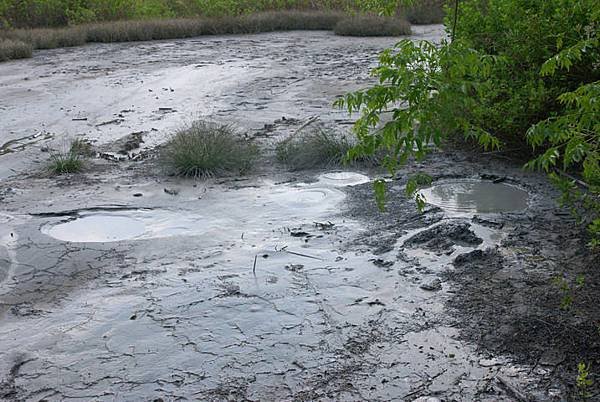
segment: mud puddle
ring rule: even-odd
[[[463,180],[437,184],[421,191],[427,203],[437,206],[450,213],[466,214],[489,213],[516,212],[525,210],[528,206],[529,196],[528,192],[514,185],[503,183],[496,183],[488,181]]]
[[[61,241],[76,243],[96,243],[135,240],[156,239],[177,236],[210,236],[214,239],[223,237],[222,231],[246,232],[255,234],[268,230],[279,221],[289,219],[298,219],[319,220],[324,212],[333,211],[346,194],[336,187],[355,185],[359,181],[368,181],[370,177],[352,172],[333,172],[320,175],[317,182],[310,184],[303,183],[278,185],[267,181],[256,188],[249,188],[225,192],[211,192],[195,202],[193,210],[183,210],[173,211],[159,208],[115,210],[98,208],[65,212],[65,217],[56,222],[49,222],[41,227],[42,233]],[[334,184],[328,187],[323,177],[333,178]],[[60,211],[49,215],[60,215]]]

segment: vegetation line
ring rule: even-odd
[[[234,34],[246,34],[277,31],[304,30],[332,30],[339,35],[360,36],[396,36],[411,34],[410,24],[404,18],[369,15],[349,16],[345,13],[337,11],[278,11],[231,17],[162,19],[129,21],[117,21],[88,24],[59,28],[16,29],[0,31],[0,61],[30,57],[34,49],[49,49],[83,45],[96,42],[103,43],[143,41],[197,37],[207,35]]]

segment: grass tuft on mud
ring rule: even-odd
[[[32,56],[33,46],[29,43],[20,40],[0,39],[0,62],[4,61],[20,59],[28,58]]]
[[[76,153],[70,151],[66,152],[56,152],[51,154],[49,168],[48,166],[50,172],[57,175],[77,173],[83,169],[84,165],[83,157]]]
[[[276,156],[278,161],[286,166],[289,170],[294,171],[304,170],[316,168],[327,168],[341,166],[347,163],[347,158],[348,153],[355,144],[353,137],[331,131],[327,131],[321,127],[314,127],[297,133],[279,143],[276,148]],[[374,158],[369,159],[365,158],[348,163],[352,163],[370,165],[376,165],[378,161]]]
[[[411,27],[409,22],[405,19],[388,17],[373,15],[363,15],[344,18],[337,23],[334,29],[335,35],[346,36],[355,36],[359,37],[378,36],[399,36],[411,34]]]
[[[243,138],[230,126],[198,121],[185,128],[178,131],[165,146],[161,155],[162,161],[169,173],[179,176],[198,178],[205,178],[235,174],[243,175],[251,170],[258,157],[258,148]]]
[[[65,150],[51,152],[51,154],[48,169],[51,173],[57,175],[77,173],[81,172],[84,168],[86,159],[94,155],[94,152],[91,144],[85,140],[81,139],[73,139]]]

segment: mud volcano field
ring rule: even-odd
[[[169,41],[98,45],[38,52],[31,60],[0,63],[0,399],[11,401],[91,400],[96,401],[288,401],[340,400],[355,401],[563,401],[573,394],[573,352],[598,356],[599,345],[588,341],[597,329],[591,322],[560,314],[561,292],[552,282],[568,264],[585,267],[595,263],[586,248],[583,233],[566,210],[555,206],[556,194],[544,176],[524,172],[519,164],[460,151],[434,153],[424,165],[410,166],[389,180],[387,212],[377,211],[370,181],[386,174],[376,168],[334,168],[290,172],[274,160],[275,145],[309,124],[342,131],[351,129],[352,117],[330,106],[338,96],[369,84],[377,53],[395,43],[398,38],[349,38],[318,31],[211,37]],[[261,148],[260,166],[248,176],[201,180],[181,179],[164,174],[155,156],[174,131],[197,118],[232,125]],[[49,154],[75,138],[91,142],[95,154],[80,174],[52,176],[45,169]],[[429,202],[422,214],[403,193],[408,174],[419,167],[435,179],[422,193]],[[443,26],[415,26],[414,39],[440,39]],[[556,329],[573,328],[574,337]]]

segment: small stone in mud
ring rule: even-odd
[[[474,251],[467,253],[458,255],[455,259],[453,263],[455,266],[459,266],[464,265],[473,261],[482,259],[484,256],[484,252],[481,250],[474,250]]]
[[[141,197],[144,195],[141,193],[135,193],[134,192],[133,197]]]
[[[442,289],[442,284],[440,280],[439,279],[435,279],[430,282],[421,285],[420,288],[427,291],[438,291]]]
[[[295,237],[302,237],[309,236],[310,234],[306,232],[302,231],[292,231],[291,233],[290,231],[290,236]]]
[[[297,272],[301,271],[304,267],[304,265],[300,264],[288,264],[290,265],[286,265],[286,270],[293,272]]]
[[[474,247],[484,242],[470,228],[469,222],[460,222],[458,223],[449,223],[441,224],[425,230],[417,234],[405,241],[404,245],[411,247],[418,246],[433,251],[443,253],[450,250],[454,245]]]
[[[164,192],[170,195],[175,196],[179,194],[179,190],[174,189],[164,188]]]
[[[495,221],[486,219],[484,219],[478,216],[474,216],[472,220],[472,222],[486,227],[498,229],[502,229],[504,227],[504,223],[502,222]]]
[[[388,261],[381,259],[371,259],[370,261],[375,265],[381,268],[388,268],[394,265],[396,263],[392,261]]]
[[[565,360],[565,355],[561,352],[557,350],[546,350],[542,355],[539,361],[540,364],[544,366],[557,366]]]
[[[368,304],[370,306],[385,306],[385,303],[382,302],[378,299],[373,300],[375,301],[370,301],[365,304]]]
[[[315,222],[315,225],[318,229],[323,230],[329,230],[334,228],[335,224],[329,221],[325,223],[321,222]]]
[[[278,277],[274,276],[268,276],[266,279],[266,283],[273,284],[274,284],[278,282]]]
[[[488,367],[499,366],[503,364],[497,359],[493,358],[492,358],[490,359],[480,359],[479,361],[479,365],[483,367]]]

